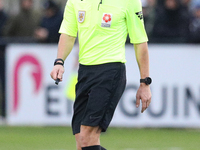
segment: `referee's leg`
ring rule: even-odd
[[[76,135],[75,133],[76,143],[77,150],[82,150],[81,146],[80,137],[80,133],[77,133]]]
[[[101,150],[100,141],[101,128],[97,127],[99,126],[95,127],[81,125],[81,128],[80,133],[76,134],[75,135],[77,146],[77,150]]]

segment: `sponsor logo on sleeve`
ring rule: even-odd
[[[141,21],[143,19],[143,15],[142,11],[138,12],[135,13]]]
[[[112,18],[112,14],[104,13],[102,19],[101,27],[111,27]]]

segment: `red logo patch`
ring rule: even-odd
[[[104,14],[103,19],[106,23],[111,21],[111,15],[109,14]]]
[[[111,26],[112,18],[112,14],[104,13],[102,19],[101,27],[106,27],[110,28]]]

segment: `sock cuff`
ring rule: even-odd
[[[107,150],[105,148],[101,146],[101,150]]]
[[[95,146],[82,147],[82,150],[101,150],[101,146],[99,145],[93,145]]]

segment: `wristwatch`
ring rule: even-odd
[[[150,85],[152,83],[152,79],[149,77],[144,78],[146,79],[140,79],[140,83],[145,83],[146,85]]]

